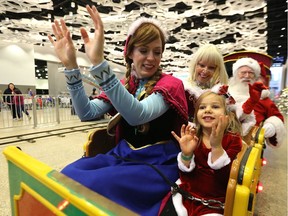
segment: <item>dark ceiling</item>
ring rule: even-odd
[[[267,0],[267,33],[268,31],[267,38],[267,42],[268,48],[267,53],[276,59],[274,60],[277,61],[281,61],[283,57],[283,60],[284,64],[287,58],[287,24],[287,1],[283,0]]]
[[[76,29],[75,32],[79,32],[78,27],[91,25],[87,15],[80,16],[86,4],[94,4],[105,19],[109,20],[109,15],[125,14],[127,21],[117,25],[112,21],[111,28],[105,28],[106,47],[110,48],[105,50],[106,58],[109,60],[119,64],[123,64],[122,52],[126,37],[123,29],[128,30],[125,24],[139,16],[155,17],[164,19],[169,31],[169,39],[167,43],[166,50],[169,54],[163,60],[165,68],[176,67],[183,68],[187,67],[187,60],[201,44],[208,42],[218,45],[224,55],[234,52],[248,49],[267,54],[273,57],[274,62],[278,62],[285,63],[287,58],[287,4],[286,0],[241,1],[233,0],[223,0],[203,1],[199,0],[181,1],[129,1],[111,0],[102,1],[80,0],[41,0],[42,3],[34,4],[27,0],[21,4],[5,0],[2,4],[4,9],[0,13],[0,21],[2,25],[0,28],[0,40],[9,42],[9,38],[15,37],[19,37],[19,41],[31,43],[35,45],[44,45],[49,44],[47,37],[47,33],[51,32],[51,21],[66,16],[65,20],[70,27]],[[47,23],[41,24],[40,27],[35,24],[35,28],[15,22],[26,18],[38,22],[42,21]],[[83,52],[83,45],[79,42],[81,38],[78,33],[72,33],[74,41],[79,45],[78,49]],[[175,23],[173,23],[173,17],[164,16],[163,13],[168,13],[175,14]],[[25,35],[37,31],[36,39]],[[250,10],[249,6],[253,6],[253,10]],[[104,27],[108,26],[105,22],[104,20]],[[227,28],[219,29],[225,25]],[[178,57],[180,61],[175,61]],[[21,7],[23,12],[19,11]]]

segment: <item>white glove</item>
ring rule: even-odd
[[[265,128],[265,132],[264,134],[265,138],[269,138],[275,135],[276,131],[274,125],[270,123],[265,123],[263,126],[264,130]]]

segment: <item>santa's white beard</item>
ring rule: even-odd
[[[234,77],[229,80],[229,86],[228,90],[229,92],[232,96],[237,102],[243,102],[247,100],[250,97],[249,92],[249,88],[248,83],[244,83],[239,79],[235,79],[235,77]]]

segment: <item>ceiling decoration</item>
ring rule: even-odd
[[[185,0],[166,0],[153,1],[143,0],[139,1],[131,0],[92,0],[15,0],[11,1],[2,0],[0,7],[0,43],[25,43],[43,46],[51,46],[46,34],[52,33],[51,22],[55,19],[64,18],[71,31],[77,50],[84,51],[83,42],[80,36],[79,29],[82,25],[93,34],[94,28],[85,8],[86,4],[95,5],[101,14],[105,30],[105,55],[106,59],[122,65],[124,64],[123,55],[123,50],[129,25],[140,16],[154,17],[160,20],[168,32],[169,37],[161,64],[170,71],[178,71],[187,67],[192,54],[203,44],[210,42],[217,45],[224,55],[235,51],[250,50],[267,54],[284,61],[287,57],[287,3],[283,0],[279,1],[275,0],[245,0],[241,1],[235,0]]]

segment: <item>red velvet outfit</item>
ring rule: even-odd
[[[237,153],[241,151],[242,143],[241,137],[238,135],[228,133],[223,136],[222,145],[227,154],[230,159],[230,163],[227,165],[219,169],[213,169],[207,164],[208,155],[211,150],[206,147],[204,143],[201,143],[198,148],[194,151],[194,155],[195,167],[191,172],[180,172],[180,176],[181,182],[180,187],[189,192],[195,197],[202,198],[206,200],[211,199],[218,200],[224,203],[225,201],[226,190],[230,172],[231,163],[236,157]],[[221,208],[220,210],[209,208],[201,203],[200,202],[188,200],[183,198],[183,203],[187,210],[189,216],[196,216],[211,213],[218,213],[223,214],[223,210]]]
[[[283,140],[285,136],[285,132],[286,130],[284,124],[284,118],[275,104],[270,98],[263,98],[265,99],[260,99],[259,101],[254,108],[254,112],[256,117],[256,125],[258,126],[262,123],[268,123],[268,122],[273,124],[276,130],[276,134],[273,136],[267,139],[266,140],[270,146],[276,146],[280,145]]]

